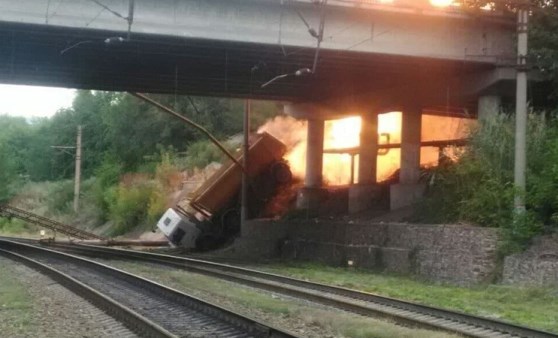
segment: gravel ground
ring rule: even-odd
[[[130,331],[117,321],[75,294],[61,286],[49,278],[31,269],[0,256],[0,273],[15,279],[24,290],[27,295],[26,300],[27,304],[23,304],[25,320],[14,321],[14,316],[21,316],[21,309],[17,311],[8,307],[0,308],[0,336],[13,338],[24,337],[59,338],[90,337],[137,337]],[[0,304],[3,297],[0,293]]]

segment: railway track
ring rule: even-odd
[[[77,256],[24,243],[0,239],[0,254],[23,263],[48,275],[74,292],[82,296],[120,321],[139,335],[149,337],[293,337],[292,334],[269,326],[197,298],[129,273]]]
[[[196,259],[129,250],[83,245],[53,244],[53,248],[91,257],[140,261],[163,265],[212,276],[266,290],[305,299],[362,315],[374,317],[383,317],[408,326],[445,331],[469,337],[502,338],[517,337],[541,338],[558,337],[556,334],[504,322],[404,301],[349,289],[312,282],[230,265]]]

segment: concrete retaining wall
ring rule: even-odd
[[[372,223],[354,223],[343,221],[327,221],[310,220],[285,222],[273,221],[252,221],[243,231],[244,237],[240,241],[245,249],[253,244],[253,257],[267,258],[279,255],[283,258],[290,259],[322,262],[327,264],[345,266],[349,260],[356,266],[405,274],[410,273],[434,280],[460,284],[472,284],[491,281],[496,267],[496,252],[498,236],[495,229],[458,225],[431,225]]]
[[[504,261],[503,274],[503,283],[512,284],[539,285],[558,285],[558,234],[541,237],[537,238],[529,249],[524,252],[506,257]]]

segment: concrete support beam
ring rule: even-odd
[[[399,184],[392,185],[390,188],[390,208],[393,210],[411,205],[417,201],[424,193],[424,185],[419,183],[420,175],[420,153],[422,108],[411,106],[403,111],[402,120],[401,166],[400,171]]]
[[[501,107],[501,97],[496,95],[488,95],[479,97],[478,102],[478,119],[481,120],[488,118],[496,114],[500,111]]]
[[[299,192],[297,198],[297,208],[300,209],[308,210],[309,214],[313,215],[317,214],[323,195],[322,185],[323,179],[322,175],[323,165],[324,124],[324,120],[316,119],[308,120],[307,139],[306,166],[306,173],[304,183],[304,187]]]

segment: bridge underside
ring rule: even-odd
[[[462,104],[472,98],[459,94],[465,79],[492,70],[487,64],[350,52],[321,50],[317,73],[311,76],[282,78],[262,90],[261,85],[278,75],[290,73],[302,68],[312,68],[315,50],[308,48],[201,40],[134,33],[130,41],[108,44],[102,42],[109,37],[122,36],[122,32],[71,29],[53,27],[2,23],[0,27],[0,78],[3,83],[54,86],[87,89],[234,97],[252,97],[263,99],[298,101],[319,101],[365,95],[389,98],[385,103],[398,102],[410,95],[426,98],[429,104]],[[258,64],[258,70],[251,71]]]

